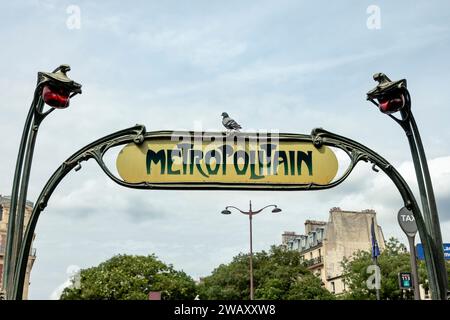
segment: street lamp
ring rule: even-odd
[[[42,122],[50,113],[56,109],[62,109],[68,107],[70,98],[77,94],[81,93],[81,85],[67,77],[67,72],[71,70],[69,65],[61,65],[52,72],[38,72],[38,78],[36,87],[34,93],[33,100],[28,113],[24,127],[18,153],[11,195],[10,209],[4,266],[3,289],[6,289],[6,295],[8,299],[12,296],[13,284],[17,276],[16,271],[16,267],[18,263],[18,256],[22,243],[26,200],[35,144],[39,127]],[[43,110],[45,104],[51,107],[46,111]]]
[[[446,299],[447,287],[447,275],[444,257],[442,238],[434,193],[425,153],[417,125],[414,118],[411,108],[411,98],[407,88],[407,84],[406,79],[395,81],[391,81],[384,73],[378,73],[373,76],[374,80],[378,82],[378,85],[367,93],[367,99],[377,106],[382,113],[386,114],[390,117],[402,127],[406,134],[410,147],[418,183],[424,218],[427,236],[430,240],[430,246],[432,261],[427,261],[429,265],[433,263],[434,267],[427,266],[432,292],[437,299]],[[400,119],[392,115],[400,111]]]
[[[228,209],[230,208],[234,209],[238,211],[243,214],[248,215],[249,219],[250,241],[250,254],[249,265],[250,277],[250,300],[254,299],[253,276],[253,259],[252,236],[252,216],[257,214],[261,212],[265,209],[270,207],[274,207],[272,211],[272,213],[278,213],[282,211],[281,209],[276,206],[278,205],[268,205],[258,210],[254,211],[252,209],[252,204],[250,200],[249,205],[249,211],[244,211],[236,207],[232,206],[227,206],[221,213],[225,215],[230,215],[231,213],[232,212]]]

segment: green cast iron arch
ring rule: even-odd
[[[434,298],[443,297],[446,285],[439,282],[439,272],[434,262],[438,248],[434,248],[430,240],[430,236],[426,231],[424,221],[416,200],[411,190],[401,175],[389,162],[372,150],[357,142],[316,127],[312,130],[311,135],[283,135],[299,141],[311,142],[318,148],[322,146],[336,147],[344,151],[350,158],[350,165],[341,177],[327,185],[307,184],[290,188],[279,188],[278,190],[316,190],[332,188],[342,183],[350,174],[360,161],[369,162],[381,169],[394,183],[401,195],[405,206],[412,211],[416,220],[421,240],[423,244],[431,292]],[[156,135],[153,133],[147,133],[144,126],[138,125],[130,128],[118,131],[97,140],[79,150],[66,160],[54,173],[48,181],[38,198],[25,231],[23,244],[21,247],[15,270],[13,299],[21,299],[26,271],[27,262],[33,236],[40,214],[45,208],[52,194],[63,178],[73,169],[78,170],[81,162],[94,158],[106,175],[120,185],[131,188],[146,189],[187,189],[182,186],[166,186],[148,183],[128,183],[117,178],[107,167],[103,161],[103,157],[107,151],[113,147],[127,144],[133,142],[140,145],[147,137]],[[196,189],[227,189],[220,185],[203,187],[197,185]],[[261,190],[261,188],[250,188],[245,190]],[[165,134],[171,132],[166,130]],[[276,187],[270,190],[277,190]]]

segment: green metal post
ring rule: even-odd
[[[7,231],[6,249],[5,251],[2,289],[6,292],[6,298],[8,298],[8,293],[9,289],[8,286],[11,282],[12,276],[10,275],[14,274],[14,265],[11,261],[15,261],[15,250],[13,250],[13,240],[15,232],[17,204],[20,180],[22,172],[23,162],[26,147],[32,122],[34,117],[35,101],[35,94],[25,122],[17,158],[11,195],[9,217]]]
[[[50,73],[42,72],[38,72],[38,79],[33,99],[25,124],[20,144],[16,165],[11,196],[10,211],[8,226],[5,258],[4,263],[5,266],[3,288],[6,293],[6,299],[10,299],[14,294],[14,283],[17,276],[17,263],[22,244],[25,214],[25,210],[28,187],[35,145],[39,126],[43,119],[56,109],[52,108],[43,113],[44,102],[41,96],[44,85],[48,84],[60,88],[64,88],[68,94],[74,95],[81,92],[81,85],[71,80],[66,76],[66,72],[70,70],[69,65],[62,65]]]
[[[420,136],[411,108],[411,99],[407,87],[406,80],[392,81],[383,73],[376,73],[373,78],[380,83],[373,89],[367,93],[367,99],[379,107],[382,112],[387,114],[402,127],[406,134],[410,148],[419,189],[423,212],[423,217],[428,237],[430,242],[429,247],[432,257],[431,261],[427,262],[435,265],[433,269],[434,275],[429,275],[430,287],[432,287],[432,299],[447,300],[447,286],[448,282],[443,249],[442,237],[436,203],[427,161],[423,145]],[[396,118],[391,114],[400,111],[401,119]],[[379,106],[383,104],[384,110]],[[392,103],[390,107],[388,103]]]

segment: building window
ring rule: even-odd
[[[319,257],[321,257],[321,249],[318,250]]]
[[[335,287],[335,283],[333,280],[331,283],[332,293],[334,294],[336,292]]]
[[[310,252],[310,259],[313,259],[313,254],[314,253]]]
[[[0,222],[3,218],[3,207],[4,206],[0,205]]]

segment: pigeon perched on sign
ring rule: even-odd
[[[234,131],[239,133],[239,129],[243,129],[242,128],[234,119],[230,118],[228,114],[225,112],[223,112],[222,114],[223,120],[222,118],[222,123],[227,130],[228,134],[229,134]]]

